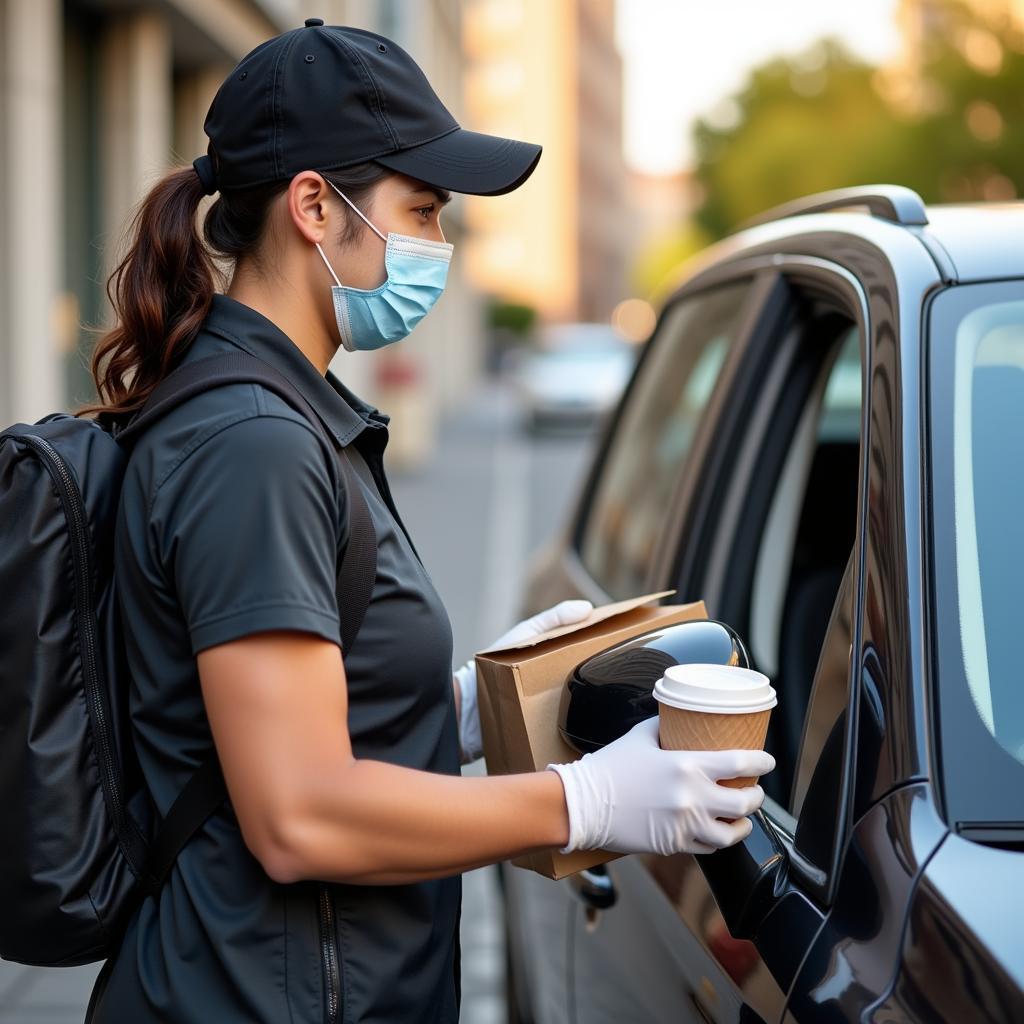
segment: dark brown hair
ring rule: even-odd
[[[74,416],[94,416],[98,419],[124,417],[142,406],[152,390],[176,365],[197,334],[209,310],[216,286],[226,287],[225,274],[215,257],[236,261],[242,256],[259,263],[261,242],[271,201],[290,186],[290,179],[220,193],[205,214],[200,237],[196,214],[204,192],[192,165],[168,172],[138,205],[126,229],[131,241],[127,253],[107,280],[106,290],[115,314],[115,326],[101,335],[93,350],[90,368],[100,402],[75,409]],[[393,172],[373,160],[334,171],[318,172],[346,194],[357,206],[367,199],[377,183]],[[347,204],[339,245],[354,241],[362,222]]]

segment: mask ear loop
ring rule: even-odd
[[[346,196],[332,183],[328,181],[328,183],[375,233],[383,240],[387,242],[386,238]]]
[[[335,282],[338,287],[344,287],[341,283],[327,259],[319,243],[314,243],[326,266]]]

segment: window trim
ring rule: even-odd
[[[821,668],[821,659],[827,645],[832,629],[836,628],[836,617],[839,610],[839,602],[846,596],[855,606],[855,582],[851,580],[849,586],[845,588],[847,571],[855,569],[857,554],[857,547],[860,543],[859,537],[853,549],[830,612],[829,619],[808,697],[808,705],[804,720],[798,749],[792,789],[789,802],[791,807],[795,802],[795,798],[800,787],[806,752],[806,746],[808,739],[808,725],[815,702]],[[847,687],[852,685],[854,674],[853,643],[847,657]],[[802,810],[817,763],[810,767],[806,783],[801,794],[800,809]],[[853,635],[856,606],[851,619],[851,641]],[[823,744],[818,750],[819,761],[824,748]]]

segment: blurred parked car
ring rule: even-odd
[[[524,355],[514,373],[514,383],[521,402],[524,421],[528,428],[536,431],[559,426],[592,426],[616,406],[635,364],[637,347],[625,341],[609,325],[574,323],[549,326],[542,334],[540,348]]]
[[[746,842],[706,857],[629,856],[558,882],[503,865],[507,909],[510,1018],[515,1024],[865,1022],[1024,1022],[1024,705],[1021,612],[1024,594],[1024,204],[926,208],[916,193],[892,186],[831,193],[789,205],[711,249],[667,300],[618,410],[608,420],[590,473],[566,530],[534,565],[524,614],[574,595],[600,603],[673,587],[674,601],[704,598],[710,615],[735,627],[779,692],[767,742],[779,767],[762,780],[768,797]]]

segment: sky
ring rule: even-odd
[[[741,87],[748,71],[772,56],[799,52],[824,35],[839,36],[853,52],[874,62],[883,62],[898,51],[899,39],[894,20],[897,0],[738,0],[617,0],[616,40],[624,61],[624,148],[628,164],[647,173],[671,173],[685,168],[690,162],[689,128],[694,120]]]

